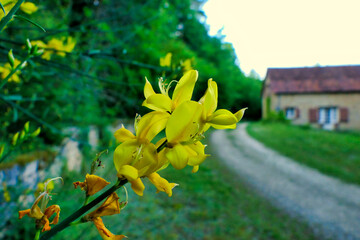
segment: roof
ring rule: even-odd
[[[294,68],[269,68],[267,72],[266,79],[270,79],[270,90],[274,93],[315,93],[356,92],[360,92],[360,66],[330,66],[328,67],[316,67]]]

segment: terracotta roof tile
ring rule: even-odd
[[[270,80],[270,88],[272,93],[307,93],[340,92],[349,92],[360,91],[360,66],[333,66],[329,67],[316,67],[294,68],[269,68],[267,72],[267,76]]]

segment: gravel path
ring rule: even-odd
[[[337,239],[360,239],[360,187],[342,182],[334,178],[326,176],[313,169],[300,164],[266,147],[261,143],[253,139],[246,133],[245,124],[240,124],[236,130],[230,131],[219,130],[212,133],[211,138],[211,143],[216,152],[215,153],[225,164],[238,173],[240,177],[258,192],[278,207],[283,209],[291,215],[302,218],[306,221],[313,227],[315,232],[326,238]]]

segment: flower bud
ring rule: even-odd
[[[15,64],[15,59],[13,55],[12,49],[10,49],[10,51],[8,53],[8,60],[11,66],[11,68],[14,68]]]

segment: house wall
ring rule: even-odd
[[[284,95],[264,94],[263,101],[263,108],[266,103],[266,97],[270,95],[271,101],[271,109],[276,111],[280,110],[284,110],[288,107],[294,107],[298,108],[300,113],[298,118],[293,120],[294,124],[309,124],[309,108],[329,107],[346,108],[348,109],[348,122],[340,123],[338,128],[343,130],[348,129],[360,129],[360,93],[340,93],[338,94],[288,94]],[[319,124],[313,122],[313,126],[319,127]]]

